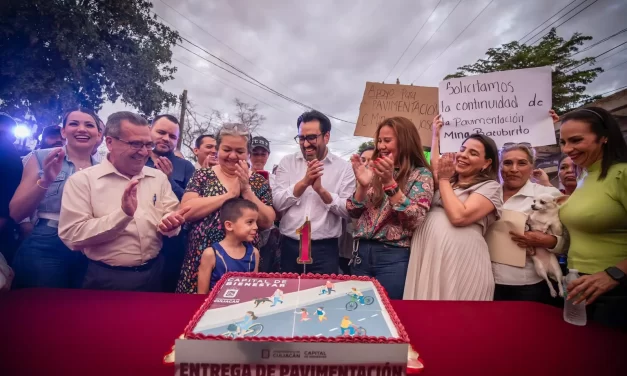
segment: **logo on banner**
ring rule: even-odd
[[[264,359],[269,359],[270,357],[270,350],[266,349],[263,349],[261,353],[261,358]]]
[[[236,289],[227,289],[224,294],[223,296],[226,298],[233,298],[237,296],[238,290]]]
[[[299,351],[279,350],[274,350],[272,353],[272,358],[300,358],[301,356],[301,352]]]
[[[304,358],[313,359],[325,359],[327,358],[326,353],[325,351],[304,351]]]

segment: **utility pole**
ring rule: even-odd
[[[181,97],[181,114],[179,120],[179,136],[177,144],[177,149],[181,150],[182,141],[183,137],[184,125],[185,116],[187,108],[187,90],[185,89]]]

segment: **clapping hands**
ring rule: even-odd
[[[245,193],[250,190],[250,170],[247,161],[241,159],[236,167],[236,173],[238,180],[240,188],[239,190],[241,194]]]
[[[315,159],[307,162],[307,169],[304,179],[303,177],[303,181],[307,186],[311,186],[314,188],[322,186],[320,181],[324,171],[324,167],[322,162]]]
[[[173,166],[171,162],[168,158],[164,157],[159,157],[153,162],[155,163],[155,167],[163,172],[166,176],[170,177],[173,171]]]
[[[124,213],[129,217],[133,217],[138,205],[137,192],[137,186],[140,182],[137,180],[131,180],[127,185],[123,193],[121,207]]]
[[[351,162],[355,177],[358,184],[363,187],[368,187],[372,183],[373,173],[371,169],[366,168],[366,166],[361,162],[361,157],[357,154],[351,156]]]
[[[394,158],[391,154],[386,156],[382,156],[372,161],[371,165],[372,167],[372,171],[379,179],[384,186],[388,186],[394,183]]]
[[[439,180],[448,180],[454,175],[455,171],[454,161],[455,159],[455,153],[446,153],[440,158],[437,167],[437,176]]]
[[[65,156],[65,151],[61,148],[55,148],[47,155],[43,162],[43,166],[42,185],[47,186],[54,182],[56,178],[60,172],[62,168],[63,160]]]

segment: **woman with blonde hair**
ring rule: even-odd
[[[449,153],[439,158],[439,134],[443,123],[440,116],[434,119],[434,132],[432,144],[432,159],[439,188],[433,198],[431,209],[423,225],[419,227],[414,234],[411,246],[411,254],[403,298],[407,300],[492,300],[494,292],[494,281],[488,249],[484,236],[486,230],[500,215],[502,203],[502,189],[497,181],[498,167],[498,155],[496,145],[492,139],[482,134],[471,134],[462,144],[455,156]]]
[[[402,117],[387,118],[378,126],[375,136],[376,148],[368,169],[362,162],[359,155],[354,155],[351,160],[357,183],[356,193],[347,201],[347,208],[351,217],[358,219],[354,234],[354,248],[351,262],[353,275],[375,277],[386,290],[391,299],[402,299],[409,258],[409,247],[413,232],[422,224],[430,207],[434,189],[432,172],[425,158],[418,131],[411,121]]]

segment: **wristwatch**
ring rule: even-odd
[[[620,269],[616,267],[608,267],[605,271],[610,277],[621,284],[621,285],[625,285],[627,282],[627,277],[625,273]]]
[[[398,185],[393,186],[395,187],[385,190],[384,189],[384,193],[389,197],[391,197],[395,195],[400,189]]]

